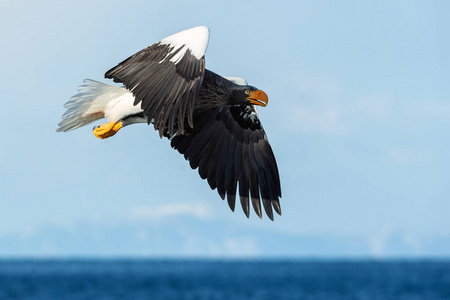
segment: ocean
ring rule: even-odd
[[[362,299],[399,299],[418,300],[450,299],[450,261],[413,261],[400,261],[290,260],[152,260],[140,259],[118,260],[0,260],[0,300],[13,299],[31,299],[36,300],[55,299],[220,299],[314,299],[319,300]]]

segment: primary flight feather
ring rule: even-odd
[[[244,213],[249,217],[251,203],[257,215],[262,218],[261,199],[265,211],[269,218],[273,220],[272,208],[281,215],[279,200],[281,193],[280,180],[276,161],[267,137],[258,117],[255,105],[266,107],[269,97],[262,91],[248,84],[244,79],[235,77],[223,77],[205,68],[205,53],[209,38],[209,29],[203,25],[172,35],[138,52],[105,73],[105,77],[123,84],[122,88],[87,79],[79,88],[79,93],[74,95],[64,106],[68,109],[63,115],[57,131],[70,131],[106,117],[108,122],[94,128],[94,135],[102,139],[112,136],[122,128],[131,124],[140,123],[152,124],[159,134],[171,139],[171,146],[179,151],[189,161],[192,168],[197,169],[201,178],[206,179],[211,188],[216,189],[223,200],[225,196],[230,207],[234,212],[237,189]]]

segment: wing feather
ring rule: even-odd
[[[216,182],[217,190],[222,199],[226,198],[225,197],[226,189],[226,171],[227,165],[231,163],[228,161],[228,157],[229,147],[231,143],[232,136],[228,134],[226,134],[223,139],[223,143],[221,149],[219,150],[220,154],[218,158],[218,162],[216,170]]]
[[[170,138],[178,131],[184,134],[186,123],[193,128],[193,112],[196,98],[204,77],[205,69],[205,60],[204,56],[209,38],[209,31],[206,27],[200,26],[181,32],[166,38],[138,52],[105,73],[105,77],[124,84],[126,88],[132,92],[135,98],[135,106],[140,103],[149,124],[153,123],[155,130],[158,130],[161,137],[166,133]]]
[[[250,214],[249,205],[249,194],[248,181],[247,176],[245,176],[243,156],[243,145],[242,141],[237,141],[236,145],[235,164],[235,172],[237,179],[239,183],[239,195],[242,208],[248,219]]]
[[[258,179],[258,166],[255,160],[254,155],[254,145],[253,143],[249,143],[248,148],[248,160],[250,163],[251,168],[250,181],[250,192],[252,204],[254,208],[255,211],[260,218],[262,218],[262,217],[259,188]],[[263,182],[259,183],[263,184]]]
[[[201,178],[206,179],[212,189],[217,188],[218,192],[222,199],[226,198],[232,211],[235,207],[236,191],[239,185],[239,196],[242,208],[246,216],[249,217],[250,211],[249,206],[251,201],[254,210],[261,219],[262,215],[261,202],[268,217],[273,220],[273,208],[278,214],[282,214],[278,200],[281,195],[279,176],[274,155],[265,133],[260,123],[255,109],[251,106],[225,106],[218,108],[214,108],[194,115],[194,128],[187,131],[184,135],[178,134],[172,138],[171,145],[188,159],[192,168],[198,168]]]
[[[207,169],[208,167],[207,176],[207,180],[211,188],[211,189],[215,189],[217,186],[216,178],[217,172],[216,172],[219,161],[220,155],[220,153],[226,132],[222,130],[218,136],[218,138],[215,144],[214,151],[213,150]]]
[[[235,161],[237,145],[236,139],[232,138],[231,137],[230,142],[228,149],[228,154],[226,159],[227,165],[226,163],[225,179],[227,199],[228,205],[233,212],[235,208],[235,199],[236,193],[237,177],[235,171],[235,167],[236,163]]]

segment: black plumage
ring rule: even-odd
[[[162,137],[164,130],[168,130],[169,136],[173,136],[175,132],[175,123],[179,124],[177,130],[183,134],[184,130],[185,116],[190,127],[194,126],[192,118],[195,100],[199,91],[205,69],[205,58],[197,59],[188,48],[181,59],[176,64],[170,60],[181,51],[183,46],[175,50],[169,45],[156,43],[138,52],[105,73],[105,77],[124,84],[127,89],[133,92],[135,99],[135,105],[140,103],[150,125],[151,122]]]
[[[234,211],[237,189],[243,211],[248,218],[250,211],[250,200],[257,215],[262,218],[261,200],[267,215],[273,220],[272,208],[281,215],[279,200],[281,189],[277,165],[269,142],[259,119],[254,105],[267,105],[267,97],[265,93],[249,85],[239,85],[206,69],[204,56],[198,58],[187,45],[174,45],[158,42],[137,53],[106,72],[105,77],[121,83],[135,96],[135,105],[140,104],[148,124],[152,123],[161,136],[165,136],[171,139],[171,146],[179,151],[189,162],[191,167],[198,170],[200,177],[206,180],[212,189],[216,189],[223,200],[226,196],[229,207]]]
[[[193,169],[197,168],[201,177],[207,180],[212,189],[217,188],[219,195],[224,199],[226,194],[229,206],[233,211],[235,206],[235,198],[237,185],[239,185],[239,194],[242,207],[246,215],[249,216],[249,192],[250,190],[252,204],[258,216],[262,218],[260,199],[261,194],[264,208],[269,218],[273,219],[272,206],[277,213],[281,214],[278,197],[282,197],[279,176],[276,161],[266,135],[256,115],[256,109],[252,106],[225,106],[214,108],[198,113],[194,112],[194,127],[189,129],[183,134],[176,135],[171,141],[171,145],[189,160]]]

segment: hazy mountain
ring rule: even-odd
[[[417,241],[395,232],[375,238],[359,237],[343,237],[327,235],[315,236],[282,233],[265,229],[231,225],[227,222],[195,216],[183,216],[177,215],[151,221],[131,221],[113,224],[105,224],[105,222],[86,222],[74,224],[50,224],[45,227],[15,234],[0,236],[0,256],[84,256],[105,257],[128,256],[165,257],[201,257],[234,258],[238,257],[273,258],[287,257],[318,258],[342,257],[347,258],[370,257],[378,258],[389,257],[425,257],[448,256],[450,252],[450,237],[435,238],[424,241]]]

